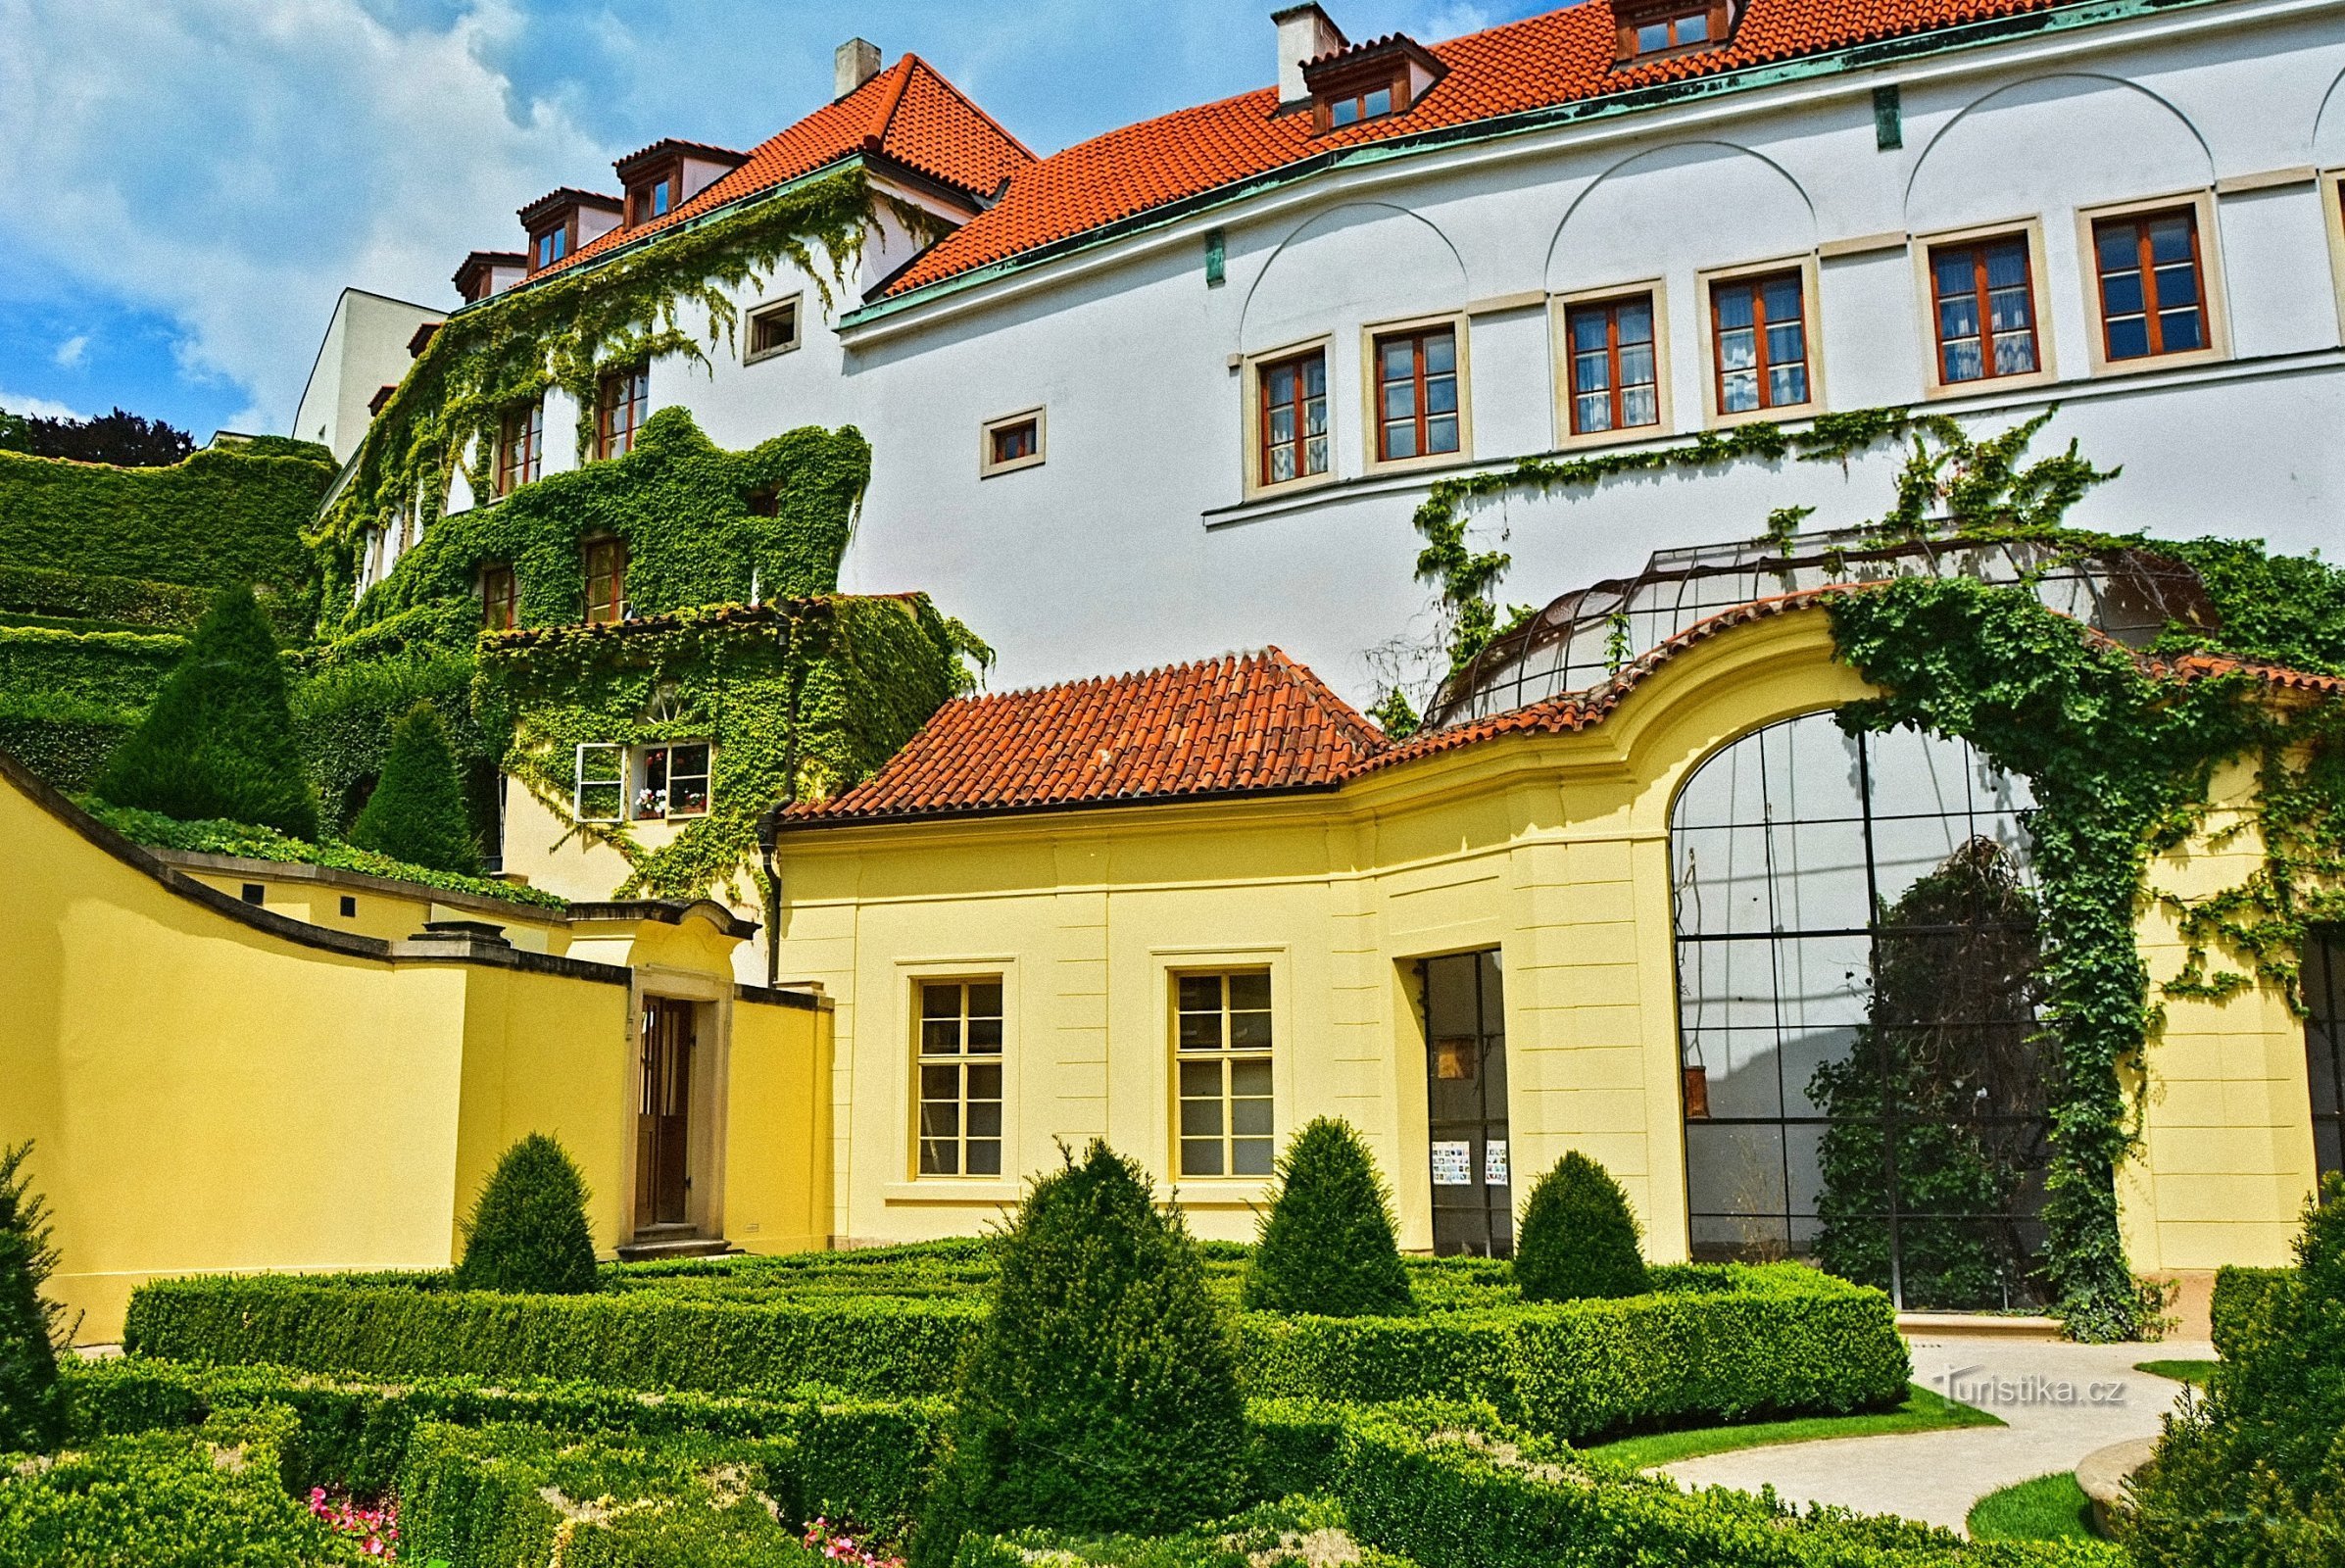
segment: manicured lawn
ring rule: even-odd
[[[2091,1506],[2072,1472],[2056,1472],[1996,1491],[1975,1502],[1966,1519],[1969,1532],[1975,1540],[2049,1541],[2096,1539],[2090,1528]]]
[[[1854,1415],[1744,1423],[1638,1436],[1592,1446],[1586,1451],[1642,1469],[1692,1457],[1763,1446],[2004,1424],[1999,1418],[1976,1407],[1949,1399],[1917,1385],[1909,1385],[1908,1398],[1894,1409]]]
[[[2219,1362],[2215,1360],[2175,1359],[2172,1360],[2153,1360],[2136,1363],[2135,1369],[2153,1375],[2204,1387]]]

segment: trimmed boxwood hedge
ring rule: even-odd
[[[71,695],[36,691],[14,691],[0,696],[0,748],[52,786],[67,792],[80,792],[88,786],[120,744],[139,724],[139,711],[88,701]]]
[[[36,626],[0,627],[0,691],[13,698],[33,693],[69,693],[84,702],[125,709],[145,710],[185,651],[186,639],[176,634],[132,632],[74,632]]]
[[[1433,1312],[1398,1320],[1239,1315],[1240,1374],[1250,1396],[1371,1402],[1436,1398],[1486,1403],[1529,1429],[1579,1439],[1665,1423],[1786,1413],[1839,1413],[1902,1400],[1911,1367],[1885,1296],[1792,1264],[1655,1273],[1706,1287],[1636,1298]],[[284,1277],[217,1277],[149,1283],[132,1296],[124,1341],[142,1354],[231,1363],[270,1361],[320,1372],[391,1377],[464,1374],[571,1378],[629,1388],[750,1391],[819,1381],[861,1393],[909,1396],[947,1393],[979,1322],[980,1302],[965,1294],[919,1299],[842,1294],[739,1296],[638,1288],[588,1298],[502,1297],[447,1290],[444,1275],[337,1281]]]
[[[2210,1304],[2211,1338],[2220,1355],[2235,1360],[2252,1353],[2270,1316],[2275,1295],[2295,1289],[2298,1271],[2289,1267],[2250,1267],[2231,1265],[2219,1269]]]
[[[176,632],[190,631],[211,604],[212,590],[187,584],[41,567],[0,564],[0,612],[103,624],[120,628]]]

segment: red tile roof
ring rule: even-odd
[[[1853,582],[1809,589],[1735,606],[1695,624],[1631,662],[1603,685],[1394,743],[1278,648],[1145,672],[950,703],[872,779],[831,800],[789,807],[780,816],[784,829],[1150,804],[1192,799],[1335,789],[1372,772],[1513,735],[1555,735],[1582,731],[1603,722],[1654,672],[1691,648],[1735,627],[1798,612],[1878,584]],[[2345,678],[2195,653],[2142,662],[2185,680],[2243,673],[2269,686],[2327,696],[2345,695]]]
[[[1314,136],[1309,114],[1278,114],[1275,86],[1108,132],[1019,170],[1002,201],[939,243],[897,277],[885,292],[894,296],[1178,201],[1264,174],[1325,152],[1682,80],[1717,74],[1955,24],[2050,8],[2057,0],[1750,0],[1728,46],[1637,65],[1616,63],[1617,33],[1608,0],[1585,0],[1582,4],[1430,46],[1448,71],[1404,114]]]
[[[1274,647],[1260,652],[1019,692],[965,698],[945,705],[913,739],[870,779],[831,800],[792,806],[781,816],[783,827],[1117,805],[1232,794],[1332,789],[1388,743],[1382,733],[1308,670]]]
[[[788,126],[750,152],[745,162],[658,220],[602,235],[539,276],[544,276],[746,197],[787,183],[859,151],[879,154],[975,197],[991,196],[1013,171],[1034,162],[1034,155],[921,58],[907,54],[851,93]]]

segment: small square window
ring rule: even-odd
[[[244,883],[241,887],[241,900],[249,905],[260,906],[265,903],[265,888],[263,884],[255,883]]]
[[[983,426],[981,454],[981,477],[1040,465],[1045,459],[1044,412],[1032,410],[989,421]]]
[[[1944,385],[2034,373],[2040,368],[2028,241],[2025,234],[2008,234],[1931,247],[1929,257],[1939,381]]]
[[[339,901],[340,914],[346,918],[356,917],[358,910],[356,898],[351,896],[342,896]]]
[[[794,299],[761,307],[752,312],[748,318],[745,342],[745,363],[753,363],[793,350],[800,346],[800,300]]]

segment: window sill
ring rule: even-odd
[[[882,1191],[883,1202],[892,1203],[984,1204],[995,1205],[1016,1202],[1022,1195],[1020,1183],[1008,1180],[971,1180],[952,1178],[924,1178],[886,1184]]]
[[[1733,413],[1707,412],[1704,428],[1710,430],[1726,429],[1744,424],[1811,420],[1828,411],[1820,400],[1812,399],[1798,404],[1769,407]]]
[[[979,477],[985,479],[1043,466],[1046,460],[1043,455],[1039,455],[1011,460],[997,464],[988,464],[981,466]]]
[[[785,346],[755,353],[745,353],[742,362],[745,367],[763,363],[795,353],[803,346],[795,342]]]
[[[1609,430],[1572,434],[1565,437],[1556,450],[1573,453],[1657,442],[1672,435],[1665,423],[1657,421],[1649,424],[1621,427]]]
[[[1432,469],[1473,465],[1476,461],[1470,453],[1440,453],[1411,458],[1371,461],[1367,466],[1366,472],[1369,477],[1417,472]]]
[[[2117,361],[2108,361],[2095,354],[2092,360],[2091,374],[2094,379],[2125,377],[2165,370],[2181,369],[2220,364],[2230,358],[2223,348],[2207,348],[2199,350],[2143,356]]]
[[[1933,380],[1925,390],[1924,399],[1929,402],[1995,395],[2056,386],[2060,381],[2056,371],[2047,369],[2027,373],[1976,378],[1968,381],[1946,383]]]

